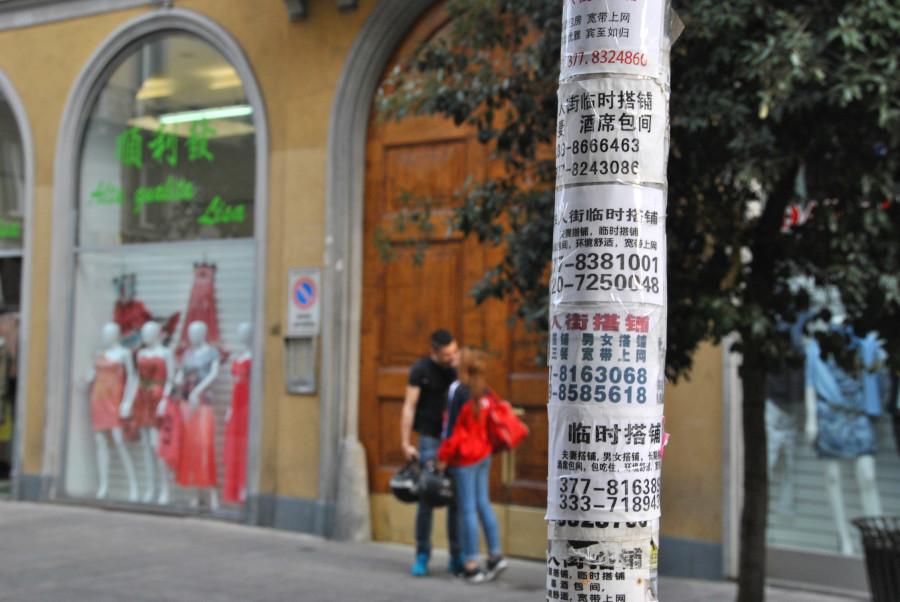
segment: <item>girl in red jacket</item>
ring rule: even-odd
[[[488,438],[486,422],[489,406],[498,397],[486,386],[484,352],[467,348],[462,350],[458,371],[459,381],[451,387],[451,395],[448,405],[445,438],[438,451],[439,462],[450,466],[455,480],[457,500],[460,516],[460,532],[464,558],[463,576],[469,583],[479,583],[492,579],[508,566],[501,554],[498,524],[489,500],[489,479],[491,458],[493,450]],[[489,556],[484,569],[480,566],[478,558],[479,536],[478,525],[479,519],[484,530]]]

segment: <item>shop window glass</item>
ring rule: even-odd
[[[8,494],[10,485],[9,480],[12,463],[16,389],[18,336],[22,261],[25,190],[24,155],[22,140],[17,121],[7,100],[0,96],[0,496]]]
[[[831,323],[818,319],[806,324],[808,333],[842,331],[851,336],[847,352],[852,359],[853,367],[843,366],[819,346],[814,336],[802,336],[797,324],[793,329],[800,364],[783,373],[770,375],[766,381],[766,422],[770,479],[770,495],[767,537],[769,546],[820,553],[853,556],[863,555],[860,534],[851,520],[860,517],[895,513],[900,504],[900,402],[896,376],[887,371],[877,332],[853,333],[842,324],[842,316],[846,314],[839,290],[808,285],[814,313],[826,307],[832,315]]]
[[[67,495],[128,502],[226,510],[243,503],[249,394],[250,328],[254,303],[254,204],[256,145],[252,111],[237,71],[213,46],[191,35],[168,33],[140,41],[106,72],[84,130],[78,168],[74,302],[71,332],[71,393],[64,481]]]
[[[170,35],[141,45],[112,71],[97,100],[87,124],[82,152],[77,244],[81,248],[133,243],[231,239],[253,236],[254,145],[252,113],[236,70],[215,50],[203,41],[187,36]]]

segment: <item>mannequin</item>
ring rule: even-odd
[[[162,328],[157,322],[149,321],[141,327],[141,337],[144,347],[138,351],[136,360],[139,383],[132,413],[137,420],[141,430],[141,441],[147,476],[147,489],[142,501],[149,504],[153,499],[155,492],[155,463],[160,475],[160,494],[157,503],[166,504],[169,500],[168,479],[166,463],[156,455],[159,445],[159,422],[165,407],[165,400],[171,392],[175,370],[175,362],[173,352],[162,344]]]
[[[231,369],[234,380],[233,384],[231,405],[226,415],[225,438],[223,457],[225,468],[223,491],[224,502],[243,503],[246,498],[246,476],[247,434],[249,411],[249,382],[251,362],[250,340],[251,334],[251,323],[245,322],[239,325],[237,334],[242,350],[232,362]]]
[[[804,369],[788,365],[783,372],[766,374],[765,383],[765,422],[768,446],[767,453],[768,468],[772,482],[776,482],[777,468],[780,459],[783,465],[780,483],[780,500],[776,507],[777,511],[783,514],[792,514],[795,510],[795,500],[796,452],[804,403]],[[805,316],[800,316],[794,324],[782,324],[782,330],[789,334],[798,354],[803,352],[804,344],[801,328],[805,322]]]
[[[837,529],[839,549],[843,555],[853,555],[853,540],[850,534],[841,486],[841,459],[849,459],[854,462],[856,482],[865,515],[880,515],[882,511],[876,480],[875,462],[876,444],[872,418],[880,414],[880,395],[871,389],[871,371],[875,367],[867,360],[873,356],[871,345],[878,345],[875,336],[871,335],[864,340],[857,339],[864,370],[859,378],[849,375],[839,368],[832,357],[823,358],[817,340],[811,339],[806,346],[807,364],[805,395],[806,415],[805,435],[825,463],[825,487]],[[833,322],[833,326],[843,321],[839,315]]]
[[[130,417],[136,389],[136,377],[131,351],[119,343],[121,331],[117,323],[107,323],[102,327],[101,335],[103,347],[95,359],[94,367],[88,375],[88,380],[91,384],[90,401],[93,427],[95,435],[99,485],[96,495],[97,499],[104,499],[108,496],[109,482],[110,456],[108,437],[111,436],[123,465],[129,484],[129,501],[137,501],[138,495],[136,478],[134,466],[124,441],[121,419]]]
[[[893,425],[893,431],[897,450],[900,452],[900,376],[896,374],[892,376],[886,376],[887,385],[890,389],[889,395],[888,406],[890,412]]]
[[[214,416],[210,386],[218,375],[220,359],[219,351],[207,343],[208,328],[203,321],[194,321],[188,327],[188,347],[183,354],[181,367],[175,380],[182,399],[187,401],[181,457],[175,479],[182,487],[196,487],[197,491],[192,506],[200,505],[201,490],[208,489],[209,508],[218,509],[218,504],[215,451],[214,446]]]

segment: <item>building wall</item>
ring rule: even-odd
[[[722,540],[722,473],[722,348],[707,344],[701,346],[695,356],[693,371],[676,385],[667,385],[665,401],[666,430],[671,436],[664,454],[662,476],[663,480],[661,534],[666,536],[697,539],[717,542]]]

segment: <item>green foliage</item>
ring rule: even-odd
[[[702,340],[720,341],[729,333],[739,333],[746,364],[765,370],[779,369],[794,352],[783,325],[810,309],[809,293],[790,284],[799,275],[811,276],[819,286],[834,285],[842,292],[849,319],[859,333],[875,329],[883,335],[895,366],[900,365],[898,230],[900,207],[880,205],[895,195],[900,141],[900,4],[887,0],[797,2],[687,0],[674,5],[686,28],[673,48],[668,213],[669,274],[667,375],[673,379],[689,370],[693,351]],[[539,329],[546,329],[548,263],[551,253],[555,175],[552,159],[540,153],[554,142],[560,48],[561,6],[556,0],[448,0],[445,6],[452,20],[449,31],[425,44],[389,78],[378,101],[381,114],[398,119],[410,114],[440,114],[477,127],[479,138],[507,168],[503,176],[468,183],[452,226],[489,244],[505,244],[505,256],[472,291],[478,299],[514,294],[523,297],[520,315]],[[805,203],[819,201],[810,221],[783,232],[783,214],[790,203]]]
[[[740,333],[745,354],[766,369],[778,368],[791,343],[778,325],[810,309],[808,293],[790,288],[791,277],[811,274],[819,286],[833,285],[841,291],[848,317],[857,331],[879,330],[898,364],[897,299],[883,274],[897,274],[898,207],[880,208],[881,201],[892,198],[898,169],[900,73],[892,50],[900,40],[900,7],[887,1],[847,2],[733,2],[728,5],[702,0],[678,8],[687,29],[673,51],[672,154],[670,165],[670,284],[670,314],[684,302],[695,303],[697,295],[710,299],[730,295],[739,312],[710,313],[711,334],[717,338],[732,330]],[[691,245],[704,245],[698,267],[721,291],[687,279],[699,292],[678,294],[684,276],[673,259],[673,248],[688,261],[699,257]],[[782,233],[781,219],[788,203],[807,203],[813,199],[819,201],[811,221]],[[699,234],[690,234],[691,225],[680,218],[689,214],[706,216]],[[764,202],[757,217],[748,218],[758,189]],[[736,257],[750,250],[749,262]],[[671,209],[684,207],[680,216]]]

